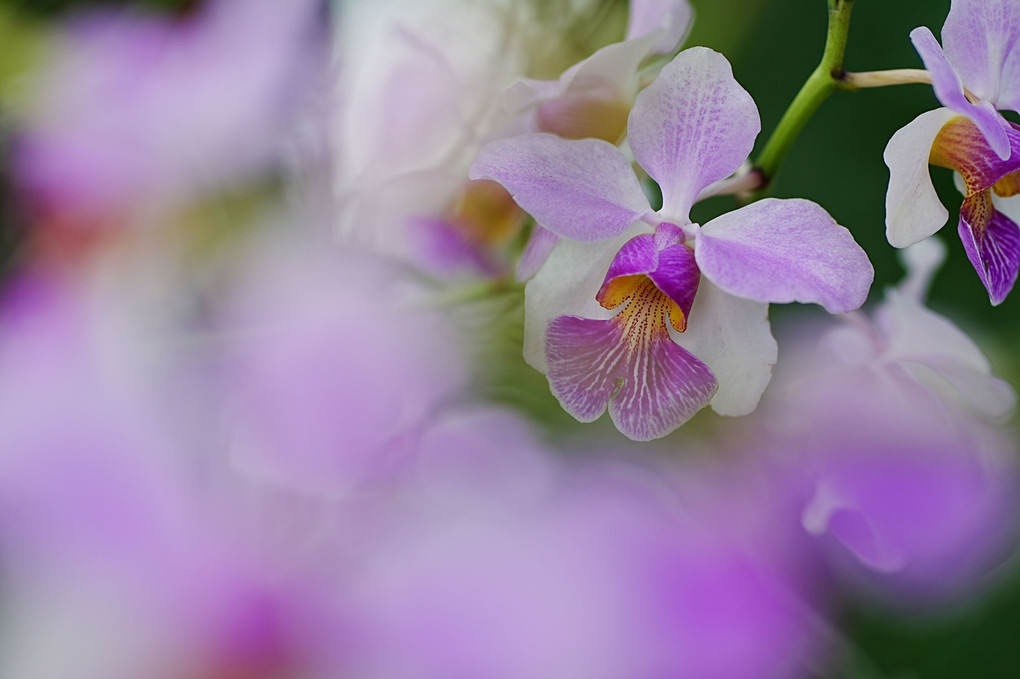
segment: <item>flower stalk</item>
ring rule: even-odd
[[[853,4],[853,0],[828,0],[828,27],[825,47],[821,61],[808,78],[788,108],[754,164],[753,172],[760,178],[760,186],[751,196],[752,201],[764,197],[781,164],[801,130],[820,105],[832,92],[843,88],[843,62]]]

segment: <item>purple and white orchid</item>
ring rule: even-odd
[[[663,209],[653,211],[628,160],[617,147],[598,139],[566,140],[549,134],[532,134],[496,141],[484,148],[472,166],[472,177],[499,181],[538,222],[565,239],[527,288],[525,359],[549,377],[551,388],[565,409],[581,421],[595,421],[607,408],[618,429],[632,439],[647,440],[667,435],[708,404],[724,415],[742,415],[752,411],[769,380],[777,349],[766,318],[768,302],[817,302],[833,313],[853,310],[864,302],[874,274],[870,262],[850,234],[817,205],[805,200],[764,200],[700,225],[690,222],[689,210],[703,189],[733,173],[749,155],[760,126],[756,105],[735,80],[725,57],[705,47],[682,51],[637,98],[628,121],[629,145],[638,163],[662,187]]]
[[[932,235],[946,223],[949,215],[935,191],[928,170],[929,164],[950,168],[962,175],[965,197],[960,212],[958,231],[968,256],[988,292],[992,305],[999,305],[1012,289],[1020,269],[1020,204],[1006,199],[1020,192],[1020,130],[1001,115],[999,109],[1020,111],[1020,5],[1010,0],[954,0],[942,31],[942,47],[927,27],[919,27],[909,34],[931,77],[935,95],[944,107],[923,113],[892,136],[883,155],[891,173],[886,202],[887,239],[894,247],[906,247]]]

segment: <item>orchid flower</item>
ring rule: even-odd
[[[966,252],[995,306],[1002,302],[1013,287],[1020,265],[1020,205],[1000,201],[1020,191],[1020,131],[1000,114],[997,109],[1019,110],[1020,106],[1020,6],[1009,0],[954,0],[942,31],[942,47],[926,26],[915,29],[909,34],[931,77],[936,96],[944,107],[923,113],[892,136],[883,155],[891,173],[886,202],[887,238],[894,247],[905,247],[930,236],[946,223],[949,213],[940,202],[929,175],[928,164],[950,168],[961,174],[966,188],[957,228]]]
[[[553,393],[569,413],[584,422],[596,420],[607,408],[618,429],[632,439],[647,440],[667,435],[708,404],[724,415],[742,415],[752,411],[769,380],[777,349],[767,319],[768,302],[817,302],[831,312],[846,312],[863,304],[874,274],[869,260],[847,231],[815,204],[805,200],[764,200],[721,216],[702,226],[691,222],[688,211],[703,188],[732,174],[748,156],[760,127],[756,106],[748,93],[736,83],[725,57],[705,47],[682,51],[637,98],[628,121],[629,144],[639,165],[662,187],[663,209],[653,210],[623,152],[602,139],[567,140],[541,133],[496,141],[484,148],[472,166],[471,177],[498,180],[535,219],[565,240],[527,287],[525,359],[548,376]]]
[[[891,288],[869,318],[859,313],[849,314],[820,338],[814,331],[791,343],[793,360],[785,364],[769,403],[761,410],[759,441],[780,432],[772,447],[793,459],[783,464],[798,480],[802,526],[842,576],[903,602],[940,601],[978,582],[1015,541],[1017,472],[1006,438],[987,422],[1006,419],[1017,403],[1014,390],[992,374],[989,362],[974,341],[946,318],[926,308],[923,301],[932,276],[944,259],[945,247],[935,238],[908,247],[900,253],[908,274],[898,286]]]

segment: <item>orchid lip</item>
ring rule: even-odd
[[[647,279],[653,284],[657,294],[663,295],[671,306],[669,316],[675,329],[681,333],[686,329],[687,321],[700,281],[700,271],[696,263],[693,250],[685,243],[683,231],[674,224],[663,222],[654,234],[642,234],[625,243],[620,249],[610,265],[602,285],[596,295],[596,300],[606,309],[614,309],[631,300],[631,295],[640,279]]]

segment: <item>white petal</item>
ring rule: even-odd
[[[974,341],[948,319],[924,307],[917,299],[893,289],[888,293],[886,301],[876,314],[876,320],[887,335],[889,344],[884,355],[885,360],[900,361],[924,384],[937,393],[955,399],[990,420],[1001,420],[1011,412],[1016,404],[1016,394],[1009,385],[992,375],[989,361]]]
[[[939,199],[931,180],[928,165],[928,160],[934,140],[944,125],[958,114],[946,108],[942,108],[923,113],[894,134],[886,146],[883,157],[890,170],[890,180],[886,198],[886,233],[889,243],[895,247],[906,247],[932,235],[946,223],[950,215]]]
[[[718,380],[718,390],[711,402],[713,409],[720,414],[731,416],[745,415],[753,411],[770,380],[778,354],[778,346],[771,333],[768,317],[768,304],[736,297],[724,292],[703,277],[689,317],[686,333],[672,333],[676,342],[692,353],[710,368]]]

